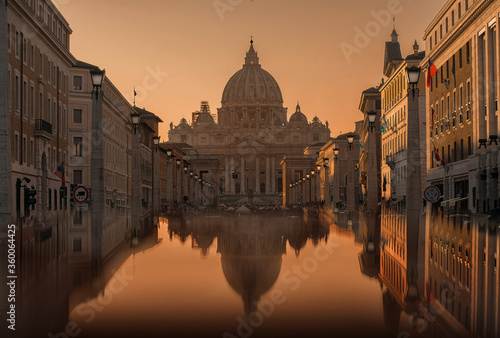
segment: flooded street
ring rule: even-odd
[[[157,233],[146,240],[151,243],[128,258],[109,281],[97,298],[81,303],[71,310],[70,319],[77,324],[83,337],[128,335],[141,336],[146,331],[157,336],[204,336],[218,337],[279,336],[342,335],[359,336],[384,332],[381,286],[379,282],[360,273],[358,256],[363,246],[355,242],[355,233],[334,226],[324,227],[317,222],[309,224],[296,216],[249,216],[233,216],[162,220]]]
[[[58,242],[55,235],[38,243],[26,254],[23,263],[21,302],[18,337],[284,337],[468,337],[466,332],[475,329],[477,337],[491,337],[488,333],[495,321],[496,297],[491,297],[499,280],[491,273],[496,267],[477,263],[494,253],[497,238],[491,220],[462,217],[427,216],[425,241],[416,241],[407,233],[404,214],[384,209],[380,218],[362,217],[352,220],[339,213],[331,223],[319,215],[308,215],[306,211],[238,214],[234,213],[202,214],[183,217],[160,218],[160,223],[136,243],[130,237],[109,254],[104,256],[102,232],[69,232],[72,244],[68,249],[63,246],[68,242],[62,230]],[[419,299],[412,298],[412,285],[417,285]],[[411,253],[413,242],[420,243],[415,253]],[[418,271],[415,279],[410,271]],[[31,243],[27,234],[24,242]],[[82,242],[82,248],[73,244]]]

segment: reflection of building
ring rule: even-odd
[[[191,246],[204,256],[208,255],[212,246],[217,242],[217,252],[221,254],[221,264],[223,272],[229,284],[242,298],[246,315],[257,309],[260,297],[272,288],[278,277],[281,269],[282,255],[286,253],[286,241],[293,248],[295,255],[299,255],[309,238],[315,246],[319,244],[321,240],[327,241],[329,229],[322,226],[317,222],[305,222],[300,218],[274,217],[255,215],[250,217],[241,217],[210,218],[193,216],[187,219],[177,218],[169,220],[169,227],[170,237],[177,235],[182,243],[186,241],[191,237]],[[273,222],[273,227],[268,226],[269,222]]]
[[[428,300],[435,298],[440,302],[434,306],[445,309],[451,316],[441,316],[447,319],[447,324],[458,332],[463,331],[471,331],[471,320],[473,316],[471,304],[471,269],[475,269],[475,264],[471,266],[472,258],[478,254],[478,248],[473,242],[473,226],[469,217],[441,217],[441,215],[433,215],[430,220],[432,225],[429,229],[428,243],[429,247],[428,264]]]
[[[428,135],[427,152],[428,183],[437,186],[443,193],[443,207],[457,213],[468,211],[483,213],[499,205],[498,184],[498,144],[499,126],[498,122],[499,70],[499,40],[498,24],[500,9],[500,2],[490,0],[478,1],[448,1],[445,6],[427,27],[424,37],[429,48],[426,58],[420,63],[426,70],[430,59],[438,69],[427,90],[427,126],[426,135]],[[433,148],[445,165],[445,169],[436,159]]]
[[[225,87],[222,98],[222,106],[218,111],[218,123],[215,123],[213,117],[207,112],[198,115],[196,121],[190,126],[184,118],[177,127],[172,125],[169,134],[169,141],[177,143],[189,143],[201,154],[213,154],[217,156],[222,166],[221,189],[224,201],[235,202],[239,200],[239,195],[255,194],[255,203],[269,203],[275,201],[283,189],[284,182],[280,162],[285,155],[300,155],[308,145],[320,142],[326,142],[329,137],[328,125],[322,124],[316,116],[310,124],[298,105],[295,113],[287,121],[287,109],[283,107],[283,100],[280,88],[276,81],[269,73],[262,69],[252,41],[242,69],[233,75]],[[237,177],[233,178],[232,173],[238,173]],[[244,196],[241,201],[247,201]]]

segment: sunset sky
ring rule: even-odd
[[[72,27],[71,51],[76,58],[106,68],[106,74],[122,93],[132,102],[134,85],[138,94],[136,103],[160,116],[164,122],[159,133],[166,142],[169,122],[178,123],[183,116],[190,121],[191,113],[199,109],[201,100],[208,100],[213,113],[219,108],[223,90],[230,77],[241,68],[252,35],[263,68],[272,74],[280,86],[289,117],[294,111],[298,100],[309,121],[316,115],[324,122],[328,119],[333,136],[354,129],[354,122],[362,117],[358,107],[361,91],[379,83],[383,76],[384,42],[389,40],[393,24],[391,16],[395,15],[403,56],[410,55],[415,38],[423,51],[425,47],[422,39],[424,30],[446,1],[442,0],[359,0],[353,1],[305,0],[107,0],[53,0]]]

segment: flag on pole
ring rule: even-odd
[[[434,149],[433,151],[434,155],[434,159],[435,163],[439,166],[440,165],[444,167],[446,166],[445,162],[441,159],[438,152],[436,147],[434,145]]]
[[[385,130],[386,128],[386,131],[390,129],[391,129],[390,123],[387,121],[385,115],[383,115],[382,118],[382,125],[383,123]]]
[[[135,85],[134,87],[134,98],[133,103],[135,107],[137,93],[136,92]]]
[[[432,109],[431,115],[431,119],[430,130],[432,131],[434,127],[434,125],[437,119],[437,115],[434,109]]]
[[[431,85],[431,80],[433,76],[437,73],[437,69],[435,65],[432,63],[431,59],[429,59],[429,63],[427,75],[427,87],[430,87]]]
[[[443,81],[446,88],[447,89],[448,89],[450,85],[449,80],[450,79],[444,79],[444,81]]]
[[[364,149],[364,143],[361,139],[360,141],[359,145],[360,143],[360,148]]]
[[[385,128],[383,124],[382,123],[380,128],[382,133],[385,134],[387,131]]]
[[[62,186],[65,187],[65,177],[64,160],[58,167],[54,174],[62,180]]]
[[[386,191],[387,181],[386,177],[384,174],[383,185],[383,189],[384,193]]]

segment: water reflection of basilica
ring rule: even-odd
[[[281,269],[283,255],[286,254],[287,242],[293,250],[294,254],[298,256],[309,239],[316,247],[323,239],[327,242],[329,229],[322,226],[317,222],[304,222],[303,218],[286,216],[279,218],[256,215],[249,217],[241,218],[236,216],[232,217],[225,217],[178,219],[169,220],[169,232],[171,237],[178,236],[181,241],[185,241],[191,235],[192,247],[200,250],[202,256],[208,255],[212,246],[217,242],[217,252],[221,257],[221,266],[224,275],[231,288],[241,296],[244,306],[244,310],[247,315],[257,310],[259,301],[262,295],[269,291],[278,279]]]

